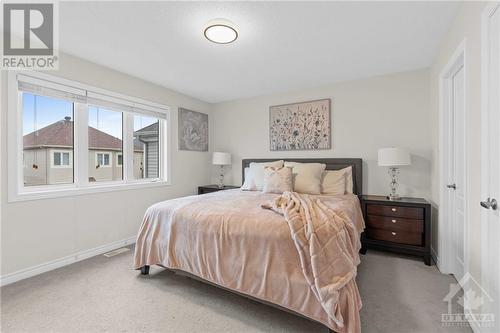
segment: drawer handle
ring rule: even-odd
[[[397,222],[396,219],[392,219],[391,221],[392,223],[396,223]]]
[[[391,232],[394,237],[396,234],[396,232]]]
[[[391,208],[392,211],[395,212],[398,210],[395,208]]]

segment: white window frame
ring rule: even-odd
[[[116,166],[118,167],[122,167],[123,165],[123,153],[116,153]],[[119,163],[119,158],[117,157],[122,156],[122,163]]]
[[[112,152],[108,151],[96,151],[95,153],[95,157],[96,167],[98,164],[100,168],[111,168],[112,166]],[[108,162],[109,162],[106,166],[106,164],[99,165],[98,162],[98,155],[101,155],[99,154],[103,155],[103,164],[104,162],[104,155],[108,155]]]
[[[171,121],[170,108],[164,105],[110,91],[43,73],[28,71],[8,71],[8,116],[8,138],[7,142],[8,150],[8,202],[34,200],[85,194],[164,186],[171,185]],[[88,106],[95,103],[74,102],[74,117],[75,125],[73,154],[70,154],[71,163],[74,167],[74,184],[56,184],[24,187],[23,178],[24,169],[23,156],[23,139],[22,126],[23,122],[22,97],[22,92],[18,90],[18,75],[28,77],[38,84],[51,88],[64,86],[69,91],[85,91],[87,99],[97,96],[111,102],[118,101],[130,106],[130,110],[123,111],[123,180],[92,182],[88,182]],[[144,114],[133,110],[145,110],[161,117],[160,122],[160,177],[156,179],[133,179],[133,114]],[[109,164],[113,165],[111,153]]]
[[[67,150],[50,150],[51,168],[73,168],[73,151]],[[69,155],[69,164],[67,165],[62,164],[63,160],[62,155],[64,153],[68,153]],[[61,165],[55,165],[54,160],[55,153],[56,154],[61,154]]]

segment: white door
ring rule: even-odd
[[[452,259],[451,272],[458,281],[463,277],[465,269],[464,268],[465,255],[464,251],[465,205],[466,205],[465,194],[466,179],[465,174],[466,161],[465,150],[465,85],[464,68],[462,63],[458,63],[452,72],[449,80],[450,84],[449,89],[450,98],[449,117],[449,131],[448,154],[449,158],[448,171],[448,199],[449,205],[448,218],[448,222],[451,227]]]
[[[482,270],[482,287],[490,297],[485,297],[485,302],[481,312],[487,314],[494,314],[495,324],[494,328],[485,329],[486,332],[500,332],[500,292],[499,288],[500,270],[500,209],[497,203],[500,199],[500,9],[498,4],[488,8],[483,17],[483,41],[484,45],[482,62],[483,61],[484,104],[482,112],[482,134],[481,138],[482,152],[481,162],[482,182],[481,222],[482,234],[482,260],[481,264]]]

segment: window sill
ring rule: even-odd
[[[55,188],[47,188],[32,190],[25,190],[17,193],[9,194],[8,202],[30,201],[35,200],[56,198],[63,197],[83,195],[90,194],[110,192],[159,187],[171,185],[169,181],[162,180],[150,181],[141,181],[125,183],[122,182],[118,183],[109,182],[85,187],[77,187],[73,185],[68,186],[60,185],[53,185]]]

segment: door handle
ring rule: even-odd
[[[456,184],[449,184],[445,186],[448,188],[450,188],[456,190]]]
[[[483,208],[488,209],[496,210],[498,208],[498,204],[496,199],[489,198],[485,201],[481,201],[480,204]]]

